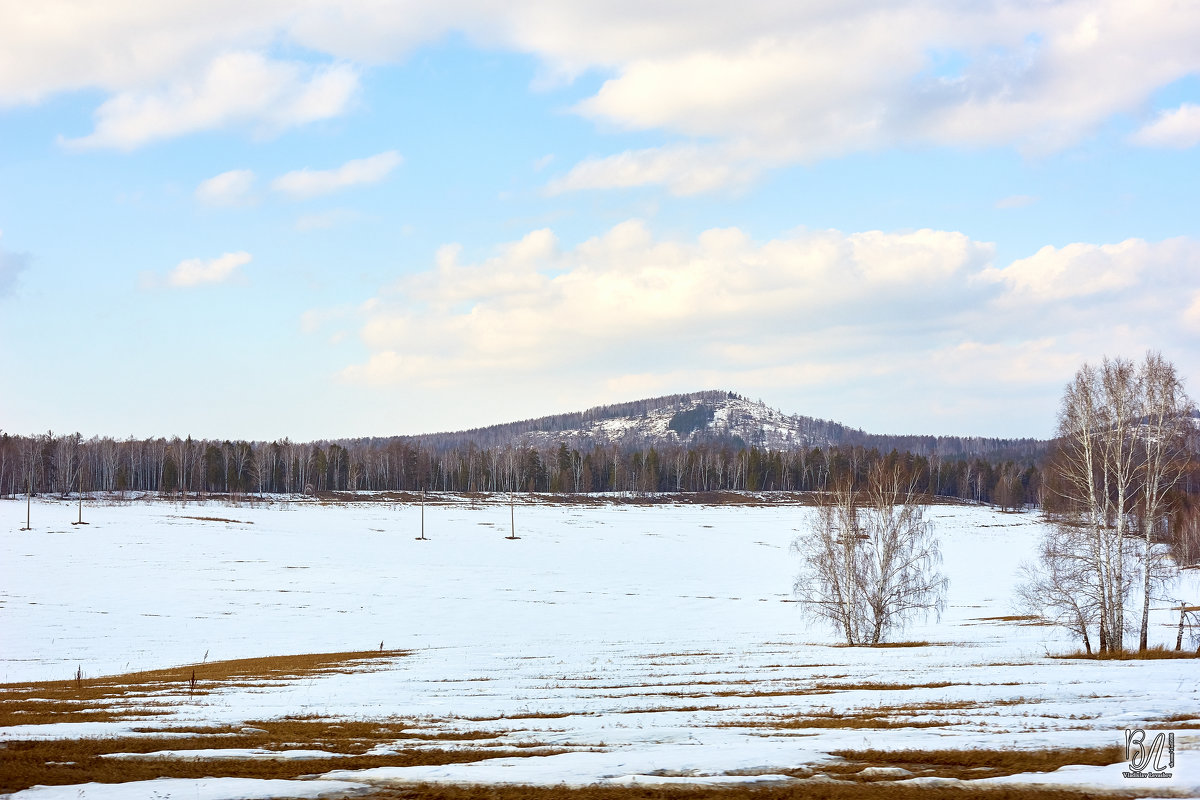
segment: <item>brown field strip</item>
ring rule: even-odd
[[[895,784],[891,782],[863,782],[837,780],[821,783],[800,781],[792,783],[761,786],[607,786],[599,785],[580,787],[553,786],[419,784],[379,791],[365,796],[364,800],[910,800],[966,798],[985,798],[989,800],[1081,800],[1085,798],[1104,798],[1110,800],[1138,797],[1135,792],[1092,792],[1030,787],[919,786]]]
[[[1112,660],[1116,661],[1139,660],[1184,659],[1200,659],[1200,651],[1184,650],[1173,650],[1158,646],[1142,651],[1131,650],[1087,653],[1083,651],[1078,651],[1061,655],[1052,655],[1051,658],[1060,659],[1099,660],[1103,661]]]
[[[819,710],[786,714],[772,714],[759,718],[717,722],[714,727],[747,728],[759,728],[771,731],[830,728],[849,729],[890,729],[948,727],[959,723],[953,717],[955,712],[974,711],[1001,706],[1011,706],[1041,703],[1041,699],[1021,698],[983,702],[970,700],[948,701],[936,701],[903,705],[883,705],[854,710]],[[917,720],[912,718],[941,715],[947,718]]]
[[[476,731],[432,734],[407,728],[404,720],[342,720],[318,718],[285,718],[277,720],[252,721],[241,727],[158,729],[153,732],[168,734],[191,732],[194,736],[152,736],[23,741],[3,742],[3,767],[0,771],[0,794],[38,785],[62,785],[92,782],[113,783],[161,778],[241,777],[246,778],[294,778],[340,769],[360,769],[458,763],[501,757],[527,757],[564,753],[566,749],[529,742],[509,745],[494,741],[501,733]],[[247,757],[234,753],[228,758],[190,758],[185,754],[153,756],[155,752],[198,750],[210,748],[270,750],[284,754],[289,750],[321,750],[329,753],[328,757],[294,759]],[[403,747],[403,740],[416,740],[432,743],[425,747]],[[395,750],[391,753],[368,754],[380,744]],[[105,757],[114,754],[141,754],[147,757]],[[460,745],[450,749],[440,749],[436,743]]]
[[[68,722],[111,722],[170,714],[164,707],[175,705],[181,695],[201,696],[222,688],[242,686],[263,686],[263,681],[278,681],[368,669],[372,662],[395,659],[410,654],[404,649],[276,656],[218,661],[94,678],[10,684],[0,684],[0,727]]]
[[[900,751],[856,750],[835,751],[831,753],[846,760],[846,765],[833,765],[844,777],[856,775],[865,767],[899,767],[917,775],[971,780],[1031,772],[1051,772],[1070,765],[1088,765],[1103,766],[1121,762],[1125,755],[1120,746],[1035,751],[1009,750],[904,750]],[[869,774],[862,779],[877,780]]]

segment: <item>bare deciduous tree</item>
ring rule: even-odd
[[[1155,587],[1173,573],[1174,567],[1166,553],[1169,494],[1187,469],[1186,434],[1191,406],[1173,366],[1158,354],[1150,352],[1139,366],[1126,359],[1104,359],[1099,368],[1083,364],[1065,391],[1059,414],[1056,450],[1046,469],[1061,514],[1040,553],[1039,565],[1027,568],[1026,582],[1019,594],[1031,609],[1041,597],[1051,618],[1078,632],[1089,645],[1085,624],[1097,624],[1100,652],[1122,651],[1127,630],[1126,608],[1140,570],[1142,603],[1139,649],[1147,648],[1149,604]],[[1066,586],[1079,597],[1062,598]],[[1086,569],[1076,569],[1076,561],[1086,564]],[[1071,608],[1087,609],[1079,616]],[[1064,573],[1072,580],[1058,582]]]
[[[864,489],[847,482],[822,496],[809,531],[797,538],[792,547],[802,555],[802,569],[794,587],[798,598],[809,612],[831,624],[851,645],[881,643],[890,632],[902,628],[912,617],[942,612],[948,581],[937,569],[940,559],[938,543],[915,487],[915,478],[904,474],[898,466],[888,468],[878,463],[870,469]]]
[[[1017,589],[1017,606],[1023,612],[1039,616],[1079,636],[1088,654],[1093,653],[1088,629],[1098,624],[1101,608],[1092,550],[1087,540],[1065,526],[1053,526],[1046,531],[1041,541],[1036,562],[1025,562],[1021,568],[1022,580]]]
[[[1157,353],[1148,353],[1141,369],[1140,460],[1141,525],[1144,537],[1143,604],[1139,636],[1139,650],[1147,650],[1152,579],[1171,572],[1167,550],[1170,538],[1162,534],[1168,519],[1168,495],[1185,474],[1188,461],[1188,436],[1191,431],[1190,413],[1192,404],[1173,365]]]

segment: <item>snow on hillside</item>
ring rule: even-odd
[[[595,420],[576,428],[552,431],[531,431],[523,436],[532,444],[552,444],[558,441],[588,441],[600,444],[629,441],[636,442],[695,442],[707,439],[739,439],[747,445],[783,449],[798,445],[809,447],[829,445],[829,440],[814,433],[811,419],[800,416],[789,416],[762,403],[730,394],[723,397],[698,399],[684,403],[682,408],[675,404],[650,409],[644,414]],[[699,427],[692,428],[684,422],[688,414],[709,416]]]
[[[789,545],[813,510],[799,507],[516,506],[517,540],[506,540],[511,513],[507,504],[458,502],[425,507],[427,542],[418,542],[419,509],[383,502],[337,505],[290,501],[256,505],[137,503],[85,508],[86,527],[72,527],[73,504],[39,500],[33,507],[34,531],[22,532],[25,504],[0,500],[0,682],[70,678],[79,666],[86,676],[258,655],[402,648],[413,653],[367,670],[234,687],[203,697],[178,696],[153,726],[225,724],[293,715],[408,719],[427,731],[494,730],[507,743],[557,744],[568,753],[437,766],[340,771],[316,781],[291,781],[290,797],[338,786],[386,785],[423,780],[555,784],[687,782],[716,783],[750,779],[741,773],[819,767],[839,748],[1057,748],[1121,744],[1127,727],[1163,727],[1167,715],[1200,716],[1196,661],[1078,662],[1045,657],[1076,647],[1059,630],[1009,621],[1016,568],[1033,550],[1042,524],[1034,514],[1012,515],[976,507],[934,507],[951,591],[945,616],[916,625],[904,635],[928,646],[847,650],[821,628],[807,628],[790,589],[798,565]],[[1178,776],[1152,788],[1200,793],[1200,721],[1176,722]],[[0,728],[0,740],[132,733],[141,723],[94,722]],[[870,718],[884,713],[891,726],[789,730],[771,726],[797,715]],[[1128,788],[1117,765],[1055,772],[1049,779],[1070,785]],[[269,796],[268,787],[210,781],[179,784],[179,796],[231,797]],[[105,796],[94,784],[18,792],[22,799]],[[1152,641],[1174,643],[1174,615],[1163,609],[1154,618]],[[119,797],[160,796],[164,781],[121,786]],[[1192,572],[1173,595],[1200,600],[1200,576]]]

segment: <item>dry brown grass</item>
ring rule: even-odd
[[[927,716],[938,712],[953,711],[978,708],[979,704],[969,701],[946,701],[941,702],[900,706],[879,706],[868,709],[811,711],[797,714],[773,715],[766,719],[735,721],[717,723],[716,727],[764,728],[775,730],[820,729],[887,729],[945,727],[950,722],[941,720],[914,720],[914,716]]]
[[[0,794],[40,784],[59,785],[91,782],[110,783],[153,779],[161,777],[188,778],[214,777],[291,778],[334,770],[460,763],[500,757],[551,755],[568,751],[529,741],[507,746],[495,741],[501,733],[476,731],[427,733],[398,720],[342,720],[319,718],[287,718],[252,722],[240,727],[159,729],[160,733],[192,732],[190,737],[154,736],[7,742],[4,746],[3,767],[0,771]],[[330,757],[294,760],[237,758],[106,758],[105,754],[192,750],[210,748],[249,748],[279,751],[303,749],[329,751]],[[402,739],[475,745],[444,750],[434,745],[400,749],[395,755],[366,755],[373,747]]]
[[[756,787],[749,786],[707,787],[648,786],[638,787],[591,786],[576,788],[561,786],[550,787],[422,784],[380,791],[367,796],[365,800],[841,800],[911,800],[965,798],[985,798],[989,800],[1078,800],[1102,796],[1111,800],[1137,796],[1131,793],[1114,792],[1101,795],[1066,790],[1023,787],[921,787],[876,783],[837,782],[820,784],[801,783]]]
[[[724,724],[733,727],[768,728],[772,730],[822,729],[895,729],[945,727],[947,722],[935,720],[926,720],[898,719],[886,712],[854,714],[828,711],[830,712],[814,712],[786,719],[732,723]]]
[[[242,521],[233,519],[207,516],[196,516],[180,515],[176,518],[213,522],[236,524],[243,524],[250,525],[255,524],[251,521]]]
[[[823,710],[783,715],[771,715],[764,719],[719,722],[714,727],[759,728],[774,730],[787,730],[831,728],[848,729],[892,729],[946,727],[959,723],[954,712],[987,710],[999,706],[1011,706],[1043,702],[1037,699],[1014,698],[1005,700],[983,702],[968,700],[948,700],[900,705],[881,705],[863,709]],[[915,717],[935,717],[935,719],[915,719]],[[938,719],[941,714],[947,717]]]
[[[727,707],[716,705],[699,706],[695,705],[687,705],[683,706],[665,706],[624,709],[614,712],[622,714],[639,714],[662,713],[678,712],[683,713],[705,711],[718,711],[725,710]]]
[[[872,682],[841,684],[820,683],[815,686],[813,693],[824,693],[835,691],[868,690],[879,691],[897,691],[946,687],[960,685],[949,681],[940,681],[925,683],[894,683]]]
[[[262,686],[264,681],[285,681],[303,677],[367,669],[373,661],[388,660],[408,655],[408,650],[384,650],[280,656],[219,661],[95,678],[0,685],[0,726],[49,724],[63,722],[96,722],[138,719],[171,713],[162,707],[176,703],[180,696],[202,696],[218,688],[249,685]]]
[[[641,684],[577,687],[597,690],[606,689],[665,689],[681,687],[673,691],[652,691],[640,692],[632,691],[619,694],[598,694],[597,697],[615,699],[667,697],[685,699],[797,697],[858,690],[897,691],[945,687],[959,685],[951,682],[939,682],[916,684],[886,683],[873,682],[838,684],[827,682],[818,682],[805,686],[803,679],[789,678],[777,678],[760,681],[742,680],[720,681],[700,681],[683,683]],[[783,688],[703,689],[687,691],[693,687],[742,685],[753,686],[773,683],[793,684]]]
[[[557,712],[536,712],[530,711],[487,717],[472,717],[464,718],[473,721],[523,720],[536,719],[560,719],[575,716],[590,716],[591,712],[582,711],[578,712],[569,711]]]
[[[1004,750],[907,750],[900,751],[858,750],[836,751],[832,753],[850,763],[836,767],[846,774],[856,774],[867,766],[901,767],[917,775],[928,775],[969,780],[1030,772],[1050,772],[1069,765],[1107,765],[1122,762],[1124,755],[1123,749],[1118,746],[1082,748],[1034,751]]]
[[[1200,659],[1200,652],[1187,650],[1171,650],[1161,646],[1156,646],[1143,651],[1122,651],[1094,652],[1090,654],[1078,650],[1071,653],[1051,656],[1052,658],[1061,659],[1099,660],[1103,661],[1112,660],[1118,661],[1137,660],[1181,659]]]

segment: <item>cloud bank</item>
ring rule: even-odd
[[[755,242],[738,228],[710,229],[693,240],[658,239],[640,220],[631,220],[568,249],[546,228],[499,247],[491,258],[463,264],[458,246],[443,246],[429,269],[402,279],[353,311],[369,357],[342,370],[341,379],[355,384],[463,391],[500,382],[536,393],[573,385],[582,399],[717,385],[774,395],[817,383],[843,392],[866,380],[924,388],[932,397],[973,395],[953,390],[969,384],[999,386],[1011,394],[1054,395],[1079,362],[1107,353],[1131,353],[1172,344],[1193,350],[1200,325],[1200,296],[1193,279],[1200,271],[1200,243],[1186,237],[1154,243],[1137,239],[1106,245],[1080,243],[1042,250],[1000,268],[993,264],[993,246],[954,231],[858,232],[803,230],[765,242]]]
[[[416,47],[457,31],[477,45],[533,55],[540,67],[539,84],[553,87],[590,71],[606,79],[597,91],[574,106],[575,113],[619,129],[660,131],[688,142],[649,150],[594,155],[557,178],[553,190],[661,184],[680,194],[733,185],[773,165],[896,146],[1016,147],[1035,154],[1068,147],[1120,114],[1142,115],[1155,92],[1200,70],[1200,6],[1168,0],[1064,0],[1054,3],[966,4],[935,0],[719,5],[698,9],[660,0],[636,3],[530,1],[505,5],[469,0],[387,6],[367,0],[318,0],[299,6],[274,0],[184,0],[147,9],[142,4],[50,0],[37,4],[10,4],[0,36],[0,106],[38,102],[56,93],[95,87],[111,95],[98,109],[93,133],[66,141],[70,146],[132,148],[167,137],[221,127],[246,126],[261,135],[346,113],[356,95],[362,67],[400,61]],[[1195,146],[1195,106],[1185,105],[1146,125],[1134,140],[1157,146]],[[314,53],[321,63],[280,60],[273,51]],[[680,163],[703,164],[706,177],[690,183]]]

